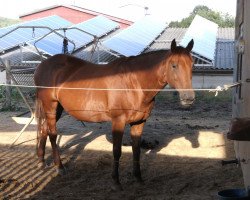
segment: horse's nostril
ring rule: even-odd
[[[181,98],[180,101],[187,102],[194,102],[195,100],[195,98]]]
[[[195,98],[190,98],[188,99],[180,99],[181,106],[185,108],[187,108],[191,107],[191,106],[194,102]]]
[[[193,102],[195,101],[195,98],[190,98],[186,100]]]

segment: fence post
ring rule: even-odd
[[[10,72],[11,74],[11,69],[10,60],[6,60],[5,62],[6,70],[6,85],[7,83],[6,90],[6,97],[4,105],[5,109],[11,109],[11,86],[8,86],[8,84],[11,84],[11,77]]]

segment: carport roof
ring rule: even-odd
[[[63,30],[56,32],[61,34],[62,35],[66,34],[65,35],[69,41],[68,45],[68,52],[76,51],[82,48],[86,48],[87,45],[94,42],[95,39],[94,36],[100,38],[118,29],[119,29],[119,24],[101,15],[82,22],[78,24],[75,24],[69,27],[69,29],[65,32],[63,32]],[[52,33],[46,37],[41,39],[41,40],[30,43],[31,45],[35,45],[38,49],[50,55],[54,55],[60,53],[62,53],[63,43],[64,38],[54,33]],[[74,43],[75,45],[75,50],[73,44]],[[70,41],[72,41],[72,44]]]
[[[3,51],[25,44],[26,42],[34,40],[50,32],[51,30],[49,29],[55,29],[63,27],[69,27],[72,23],[58,16],[54,15],[51,16],[37,19],[20,23],[14,24],[10,26],[0,28],[0,51]]]

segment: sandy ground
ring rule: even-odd
[[[243,188],[243,181],[240,168],[233,165],[221,166],[221,160],[229,160],[234,158],[233,142],[226,139],[225,133],[227,132],[231,116],[231,100],[227,98],[209,97],[205,94],[206,98],[201,94],[197,99],[194,106],[189,110],[184,110],[179,107],[177,99],[171,95],[160,94],[157,99],[155,107],[150,118],[147,122],[144,130],[142,147],[141,164],[142,174],[144,181],[144,185],[137,184],[132,175],[132,158],[129,134],[129,127],[127,127],[123,142],[120,172],[121,182],[124,190],[120,192],[111,191],[110,185],[111,181],[112,149],[110,129],[110,123],[85,123],[85,126],[80,122],[67,115],[63,116],[57,124],[59,135],[58,141],[61,151],[62,160],[66,167],[68,173],[64,176],[58,176],[52,166],[44,170],[37,169],[37,160],[35,152],[36,125],[30,125],[13,148],[8,148],[22,126],[14,122],[11,117],[20,112],[0,112],[0,199],[101,199],[163,199],[180,200],[185,199],[196,200],[217,199],[217,192],[223,189],[234,188]],[[48,164],[52,162],[50,145],[48,141],[46,156]]]

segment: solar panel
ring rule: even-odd
[[[98,37],[100,38],[101,37],[118,28],[119,28],[119,24],[103,16],[98,16],[91,19],[75,25],[71,26],[71,28],[75,27],[82,30],[87,32],[90,33],[90,34],[88,34],[76,29],[70,29],[66,31],[65,35],[67,38],[75,43],[75,49],[78,49],[84,47],[94,41],[94,37],[90,35],[91,34]],[[62,53],[63,42],[63,38],[58,35],[54,33],[52,33],[35,44],[37,48],[51,55]],[[68,51],[71,52],[74,48],[73,44],[69,42],[68,45]],[[62,35],[64,35],[64,31],[57,31]]]
[[[0,39],[0,51],[6,50],[19,45],[20,44],[21,44],[42,36],[50,32],[50,30],[42,28],[35,28],[34,31],[30,27],[29,29],[25,28],[21,28],[16,30],[1,38]],[[72,23],[58,16],[54,15],[55,16],[51,16],[34,20],[21,23],[2,28],[0,28],[0,36],[1,36],[16,28],[20,26],[45,26],[54,29],[62,27],[67,27],[71,25]]]
[[[50,55],[53,55],[58,54],[63,52],[63,43],[64,37],[64,32],[62,31],[58,31],[59,34],[61,34],[61,36],[57,35],[58,34],[53,33],[42,39],[36,42],[32,42],[31,44],[36,46],[39,50],[44,52]],[[94,37],[90,35],[75,29],[71,29],[66,31],[65,35],[69,40],[73,40],[74,44],[75,44],[75,48],[78,48],[82,46],[86,45],[94,40]],[[73,51],[74,47],[74,45],[70,42],[68,42],[68,46],[67,47],[69,52]]]
[[[185,47],[191,39],[194,39],[194,46],[192,50],[195,53],[208,59],[212,61],[214,60],[216,45],[216,37],[218,28],[217,24],[197,15],[196,15],[185,35],[180,43],[180,45]]]
[[[101,15],[100,15],[96,17],[73,26],[81,29],[94,35],[98,37],[101,37],[106,34],[114,30],[119,28],[119,24]]]
[[[162,31],[166,28],[167,24],[164,22],[154,18],[150,16],[145,16],[145,17],[135,23],[126,29],[125,29],[109,39],[108,39],[102,43],[105,47],[118,53],[125,56],[129,56],[138,55],[143,52]]]

